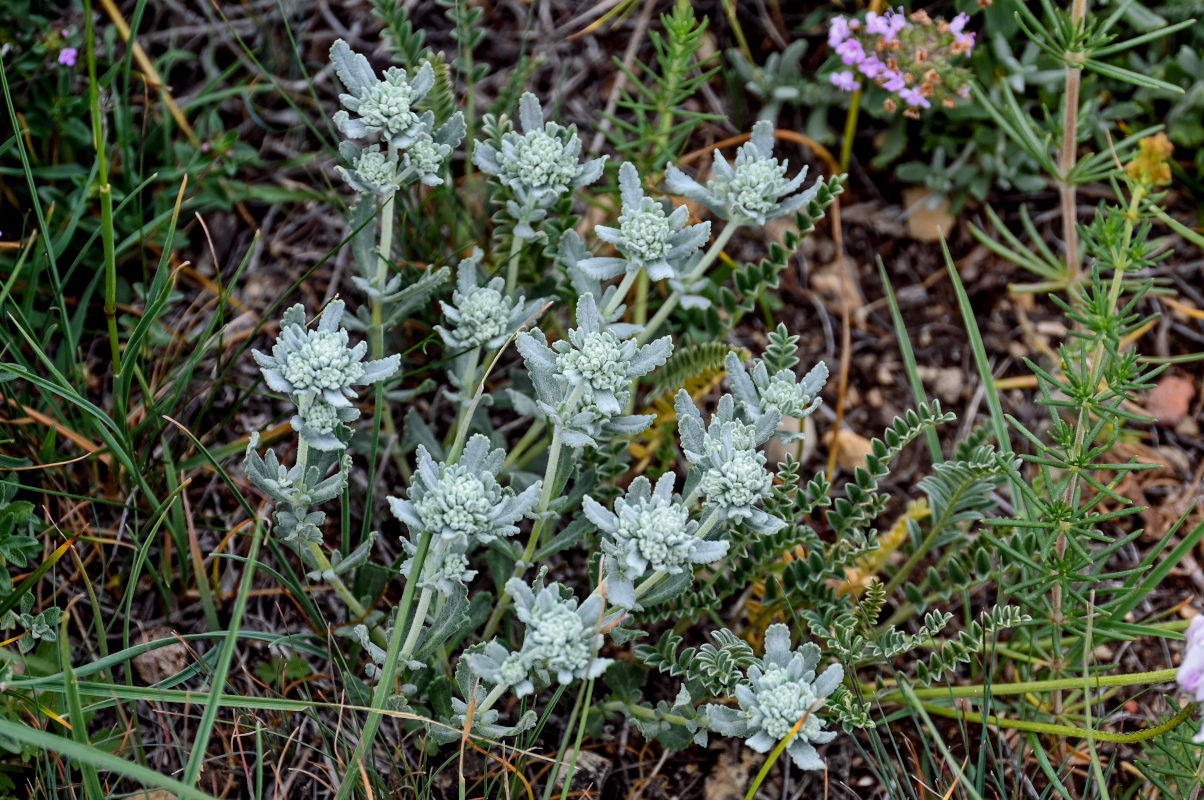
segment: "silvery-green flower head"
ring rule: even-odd
[[[735,692],[740,709],[711,704],[706,707],[709,728],[724,735],[744,737],[748,746],[761,753],[767,752],[790,735],[799,720],[805,720],[785,749],[799,769],[813,770],[822,769],[824,765],[814,745],[831,741],[836,735],[834,731],[825,731],[819,713],[827,697],[837,688],[843,677],[843,668],[838,664],[831,665],[818,678],[815,671],[820,655],[819,647],[809,643],[791,652],[789,628],[781,624],[774,624],[767,629],[765,657],[747,669],[747,682],[737,686]]]
[[[423,563],[421,580],[417,583],[418,588],[429,588],[445,596],[452,594],[460,586],[466,584],[476,576],[477,572],[469,568],[467,549],[468,541],[467,537],[433,537]],[[417,548],[411,531],[411,537],[402,539],[403,548],[409,558],[401,564],[400,573],[408,578],[412,573],[414,558]]]
[[[765,467],[766,459],[756,448],[770,437],[780,422],[780,416],[775,413],[765,413],[753,424],[746,424],[735,419],[735,402],[731,395],[724,395],[709,425],[704,427],[701,415],[687,391],[682,390],[676,395],[675,402],[682,449],[693,468],[700,472],[698,487],[704,498],[704,505],[720,514],[722,518],[746,523],[750,528],[761,533],[773,533],[783,526],[784,522],[755,506],[771,494],[772,478]]]
[[[689,519],[689,509],[673,499],[674,474],[670,472],[660,478],[654,487],[643,475],[634,479],[625,496],[615,499],[613,513],[587,495],[583,500],[584,513],[606,536],[602,543],[607,573],[606,583],[608,599],[618,607],[639,609],[635,593],[635,583],[651,570],[677,574],[697,564],[714,562],[726,554],[730,543],[726,540],[708,541],[698,535],[699,523]]]
[[[675,276],[670,260],[687,258],[708,240],[710,223],[687,226],[690,211],[684,206],[679,206],[666,213],[666,206],[673,207],[667,201],[663,204],[645,196],[638,173],[634,165],[628,162],[620,167],[619,178],[622,206],[618,228],[597,225],[595,232],[599,239],[615,245],[623,257],[598,257],[585,259],[578,264],[589,276],[604,280],[625,273],[645,269],[652,280],[666,279]]]
[[[819,394],[828,378],[828,369],[823,362],[818,363],[799,381],[790,369],[782,369],[771,375],[763,361],[757,360],[751,366],[750,374],[735,353],[728,353],[725,365],[732,387],[732,391],[747,418],[754,420],[767,413],[800,419],[812,413],[822,403]],[[802,438],[799,432],[780,430],[774,434],[785,444]]]
[[[418,466],[406,499],[388,498],[392,511],[415,534],[425,531],[446,539],[461,542],[465,548],[471,544],[487,544],[495,539],[509,536],[519,531],[514,523],[530,511],[537,500],[542,484],[538,481],[519,494],[500,486],[495,478],[506,455],[502,449],[490,450],[488,438],[477,433],[468,442],[458,462],[451,465],[436,463],[424,446],[417,447]]]
[[[793,194],[805,179],[807,171],[805,167],[792,179],[785,178],[788,164],[773,157],[773,124],[763,119],[754,125],[750,141],[740,147],[735,161],[730,165],[717,149],[714,154],[713,178],[703,186],[672,165],[666,171],[666,186],[671,191],[703,204],[719,217],[740,224],[753,223],[763,225],[768,221],[796,211],[814,198],[819,189],[819,182],[799,194]]]
[[[411,175],[427,186],[438,186],[444,182],[440,174],[454,148],[458,146],[466,134],[466,126],[462,112],[457,111],[441,126],[432,132],[433,126],[433,113],[428,111],[423,116],[423,126],[401,156],[401,163],[407,175]]]
[[[590,184],[600,177],[605,159],[600,158],[580,163],[581,142],[574,126],[564,127],[554,122],[544,123],[542,107],[535,95],[524,92],[519,103],[519,119],[524,133],[509,131],[503,135],[500,150],[488,142],[478,142],[473,157],[474,163],[485,173],[496,177],[514,192],[519,206],[547,208],[573,188]]]
[[[356,394],[352,386],[372,384],[390,377],[398,368],[400,355],[372,361],[362,361],[368,346],[363,341],[351,348],[347,331],[339,326],[345,308],[342,300],[336,300],[327,305],[315,330],[306,330],[304,308],[298,304],[287,310],[283,316],[281,330],[270,356],[254,350],[252,354],[261,369],[267,384],[273,390],[286,393],[298,407],[304,420],[312,403],[323,402],[333,408],[348,408]]]
[[[380,196],[390,195],[396,192],[405,182],[397,151],[382,152],[379,145],[371,145],[364,149],[349,141],[342,141],[339,147],[339,152],[348,163],[348,167],[337,165],[335,169],[353,189],[362,194],[372,194]]]
[[[483,345],[491,350],[501,347],[510,336],[533,318],[538,311],[547,301],[542,297],[525,304],[522,294],[515,298],[506,296],[504,292],[505,279],[499,276],[490,280],[483,286],[479,284],[478,251],[470,258],[463,259],[457,269],[457,288],[453,291],[452,304],[440,301],[444,316],[450,326],[434,326],[448,347],[463,350]]]
[[[452,146],[435,141],[429,133],[423,131],[416,135],[413,141],[402,157],[405,167],[413,171],[422,183],[433,186],[442,185],[443,179],[438,175],[452,150]]]
[[[408,148],[422,130],[429,131],[430,119],[426,120],[413,108],[434,87],[435,75],[429,63],[424,63],[412,79],[405,69],[390,67],[379,79],[365,56],[353,52],[345,41],[339,39],[331,47],[330,56],[337,75],[347,90],[347,94],[340,94],[340,101],[345,108],[334,115],[334,122],[344,136],[351,139],[361,139],[373,134],[380,134],[394,148]]]
[[[603,642],[602,632],[604,604],[601,595],[594,593],[579,605],[575,596],[562,597],[563,587],[557,582],[543,587],[538,580],[533,588],[520,579],[512,578],[506,583],[505,590],[513,599],[515,614],[525,627],[523,643],[519,651],[519,659],[526,664],[529,674],[549,685],[553,680],[565,686],[575,680],[596,678],[604,672],[613,660],[598,657],[597,653]]]
[[[577,307],[577,327],[568,331],[568,339],[554,342],[549,349],[545,339],[528,334],[519,336],[518,348],[532,371],[540,370],[564,386],[568,393],[593,403],[600,414],[621,415],[623,408],[618,395],[627,389],[633,379],[647,374],[665,362],[672,351],[671,337],[666,336],[641,347],[632,339],[623,340],[605,327],[593,295],[587,294],[580,298]]]
[[[512,652],[494,640],[482,646],[480,645],[466,651],[465,655],[474,673],[487,683],[511,687],[519,698],[535,691],[534,677],[531,665],[521,650]]]
[[[347,445],[337,436],[340,425],[346,425],[360,417],[359,409],[352,406],[344,407],[333,406],[322,399],[316,399],[292,418],[291,425],[298,434],[303,437],[311,448],[324,451],[341,450]]]

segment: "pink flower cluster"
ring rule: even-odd
[[[891,93],[884,104],[888,111],[895,111],[902,102],[906,116],[919,117],[919,109],[930,108],[934,100],[947,107],[954,107],[957,98],[969,97],[969,85],[966,71],[951,64],[951,58],[970,54],[974,44],[974,32],[964,32],[970,16],[962,12],[952,22],[934,21],[922,10],[906,16],[901,8],[880,14],[869,11],[864,21],[838,16],[830,22],[828,43],[847,68],[830,74],[830,82],[843,91],[854,92],[861,87],[860,75]]]
[[[1204,615],[1196,615],[1186,632],[1186,642],[1183,660],[1180,664],[1176,678],[1181,689],[1191,694],[1197,702],[1204,702]],[[1204,729],[1192,739],[1197,743],[1204,743]]]

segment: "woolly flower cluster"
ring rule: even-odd
[[[577,327],[568,331],[568,337],[550,344],[540,329],[520,334],[516,344],[531,374],[538,401],[538,412],[548,417],[559,428],[564,443],[571,447],[597,446],[597,438],[637,433],[646,429],[653,419],[648,415],[624,415],[632,380],[647,374],[666,361],[672,351],[671,337],[666,336],[640,347],[633,338],[621,339],[614,329],[607,329],[592,294],[583,294],[577,304]]]
[[[626,495],[615,500],[613,513],[587,495],[582,502],[585,515],[608,537],[601,542],[606,566],[608,599],[618,607],[639,609],[635,583],[650,570],[671,574],[681,573],[696,564],[711,563],[723,557],[729,548],[729,541],[706,541],[698,523],[690,520],[688,507],[673,500],[674,473],[670,472],[660,477],[653,491],[647,478],[640,476],[632,481]]]
[[[793,179],[786,179],[788,163],[774,158],[773,124],[762,119],[754,125],[750,141],[741,146],[733,163],[727,161],[717,148],[714,152],[713,178],[704,186],[672,165],[665,172],[665,183],[669,190],[702,204],[721,218],[740,224],[764,224],[769,221],[795,212],[815,197],[821,187],[818,181],[800,194],[793,194],[802,185],[807,173],[805,166]]]
[[[747,681],[736,686],[735,694],[740,709],[711,704],[706,709],[710,728],[723,735],[744,737],[747,745],[758,752],[765,753],[782,741],[791,737],[785,751],[800,769],[812,770],[823,769],[824,763],[813,745],[831,741],[837,733],[823,730],[823,721],[818,714],[828,696],[837,688],[843,677],[843,668],[838,664],[831,665],[818,678],[815,671],[820,655],[819,647],[809,643],[791,652],[789,628],[779,623],[770,626],[765,635],[765,656],[747,669]]]
[[[605,157],[580,163],[582,144],[574,126],[564,127],[554,122],[544,123],[542,106],[534,94],[524,93],[519,100],[519,119],[524,133],[508,131],[501,136],[500,148],[489,142],[478,142],[472,160],[484,173],[495,177],[513,193],[513,199],[506,204],[507,212],[516,223],[515,235],[528,240],[540,237],[532,225],[547,216],[547,210],[573,188],[587,185],[597,180],[602,174]]]
[[[645,196],[637,170],[631,163],[624,163],[619,170],[619,182],[622,205],[618,228],[599,225],[594,229],[598,238],[615,246],[623,257],[597,257],[582,259],[577,265],[591,278],[606,279],[644,269],[652,280],[675,278],[676,272],[670,262],[685,261],[707,241],[710,231],[710,222],[686,226],[690,213],[686,206],[677,206],[666,214],[666,204]]]
[[[553,680],[565,686],[576,680],[597,678],[612,663],[612,659],[599,658],[596,654],[603,641],[602,632],[608,621],[603,619],[604,604],[601,595],[593,593],[581,604],[574,596],[562,597],[564,588],[558,583],[542,586],[542,577],[532,587],[516,577],[506,583],[505,590],[514,600],[516,617],[526,626],[522,647],[512,653],[494,640],[479,651],[467,653],[472,669],[484,680],[492,684],[511,686],[518,697],[533,693],[537,683],[548,686]]]
[[[830,23],[828,43],[846,68],[830,75],[830,82],[841,90],[851,92],[861,88],[861,78],[868,79],[891,94],[883,103],[887,110],[893,112],[902,105],[906,116],[918,118],[921,109],[930,108],[934,101],[948,108],[954,107],[958,98],[967,99],[970,90],[967,70],[952,65],[954,57],[969,55],[974,45],[974,33],[964,31],[970,17],[964,13],[958,14],[952,22],[932,19],[922,10],[907,16],[901,8],[880,14],[868,11],[864,22],[842,16],[835,17]]]
[[[459,461],[453,464],[436,463],[424,446],[418,446],[418,468],[406,498],[388,498],[392,511],[410,529],[411,539],[402,543],[411,558],[401,566],[403,574],[409,575],[417,547],[414,541],[423,532],[432,534],[432,544],[423,565],[421,586],[434,589],[445,595],[475,576],[475,571],[468,570],[467,552],[472,545],[489,543],[517,532],[516,522],[530,512],[537,500],[541,487],[539,480],[519,494],[500,486],[496,479],[506,453],[501,449],[490,450],[488,438],[478,433],[469,440]]]
[[[821,402],[819,394],[828,378],[828,369],[822,361],[811,369],[800,382],[790,369],[781,369],[771,375],[764,361],[758,360],[751,365],[751,374],[735,353],[729,353],[725,361],[733,394],[747,419],[755,421],[768,414],[776,414],[782,418],[800,419],[812,413]],[[774,434],[785,444],[800,440],[802,433],[789,430],[778,430]]]
[[[1191,694],[1196,702],[1204,702],[1204,615],[1198,615],[1192,619],[1186,634],[1186,642],[1184,656],[1176,677],[1178,684],[1182,690]],[[1204,743],[1204,728],[1192,739],[1196,743]]]
[[[482,345],[492,349],[500,347],[510,335],[521,328],[547,302],[545,298],[539,298],[527,303],[523,295],[509,297],[504,294],[504,279],[496,276],[483,285],[479,283],[479,252],[461,262],[457,269],[457,287],[453,292],[451,304],[440,300],[444,317],[452,327],[434,326],[448,347],[464,350]]]
[[[704,497],[704,506],[724,520],[742,522],[758,533],[767,534],[776,533],[785,523],[757,506],[772,493],[773,478],[766,469],[766,456],[755,449],[771,437],[782,418],[777,412],[766,412],[750,425],[737,420],[735,400],[730,394],[723,396],[709,424],[704,426],[701,415],[687,391],[682,390],[674,397],[682,449],[693,469],[699,472],[698,489]]]
[[[269,388],[287,394],[299,411],[292,419],[293,428],[305,438],[310,446],[320,450],[340,450],[344,445],[335,435],[339,425],[354,420],[359,411],[351,406],[351,399],[356,396],[355,386],[375,383],[392,375],[399,365],[400,356],[363,362],[367,346],[363,341],[350,347],[348,332],[339,326],[344,312],[344,302],[336,299],[326,307],[315,330],[306,329],[304,308],[297,304],[284,313],[280,333],[270,356],[255,350],[251,353],[259,365]]]
[[[412,76],[404,69],[391,67],[379,79],[365,56],[356,53],[341,38],[331,46],[330,57],[338,77],[347,91],[340,95],[341,108],[332,119],[346,140],[379,137],[385,148],[376,143],[363,148],[350,141],[343,141],[338,150],[351,167],[335,168],[357,192],[387,197],[414,180],[433,186],[444,182],[439,173],[454,147],[463,139],[466,129],[462,114],[458,112],[436,129],[433,111],[419,112],[417,106],[435,85],[435,73],[427,62]]]

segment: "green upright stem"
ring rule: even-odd
[[[529,561],[536,551],[546,523],[545,515],[551,503],[555,480],[559,465],[561,446],[561,429],[557,425],[554,430],[541,490],[537,519],[533,526],[529,539],[522,555],[512,571],[512,578],[521,577]],[[494,636],[511,601],[511,597],[503,592],[488,620],[482,639],[487,641]],[[584,384],[580,384],[569,396],[565,404],[569,408],[576,404],[584,390]]]
[[[1066,250],[1066,269],[1068,285],[1073,286],[1078,283],[1081,273],[1081,260],[1076,222],[1077,214],[1077,188],[1070,175],[1075,166],[1077,158],[1077,126],[1079,111],[1081,79],[1083,68],[1081,63],[1067,62],[1065,73],[1065,91],[1063,121],[1063,133],[1058,163],[1059,173],[1058,177],[1063,221],[1063,234]],[[1077,33],[1082,30],[1086,11],[1087,0],[1072,0],[1071,21]],[[1084,53],[1066,53],[1068,60],[1073,56],[1081,58]]]
[[[373,695],[370,712],[358,745],[346,769],[335,800],[348,800],[360,778],[359,764],[363,763],[373,744],[383,718],[380,712],[386,705],[393,689],[397,674],[405,629],[404,620],[408,617],[431,540],[430,532],[423,532],[419,537],[410,574],[407,578],[386,652],[386,659],[381,671],[380,678]]]
[[[520,237],[512,234],[512,239],[511,246],[507,260],[506,296],[513,297],[517,285],[519,268],[521,259],[521,253],[524,242]]]
[[[728,221],[694,270],[687,275],[683,283],[688,285],[700,278],[711,265],[716,260],[739,226],[732,221]],[[637,338],[637,343],[642,345],[648,342],[680,302],[681,291],[673,291]]]
[[[425,622],[425,618],[431,602],[434,591],[427,585],[422,590],[410,629],[401,651],[400,660],[407,661],[413,652]]]
[[[650,279],[646,270],[640,270],[636,284],[634,307],[632,311],[632,320],[634,324],[642,326],[647,322],[647,304],[650,286]]]
[[[86,44],[93,142],[97,157],[98,175],[98,191],[101,207],[101,231],[105,276],[105,290],[104,313],[106,317],[114,375],[120,375],[122,371],[120,348],[116,319],[116,272],[112,193],[110,185],[105,143],[103,120],[100,108],[91,0],[85,0]]]
[[[839,173],[847,173],[851,158],[851,153],[858,120],[862,95],[862,91],[858,89],[853,93],[847,114],[842,139],[839,163]]]
[[[220,700],[239,637],[239,631],[254,581],[260,548],[263,540],[263,525],[257,521],[254,527],[251,544],[247,556],[245,568],[228,629],[209,683],[213,688],[211,698],[206,704],[192,747],[182,782],[190,786],[196,786],[206,756],[208,744],[219,708],[223,705]]]
[[[606,318],[616,310],[626,297],[632,284],[638,275],[642,274],[645,271],[641,269],[636,271],[629,271],[625,273],[623,278],[617,289],[611,299],[601,311],[601,315]]]
[[[334,568],[322,547],[317,542],[309,541],[306,546],[319,571],[325,576],[329,576],[326,580],[357,618],[363,619],[368,616],[368,611],[359,601],[338,575],[334,573]],[[304,436],[298,436],[297,464],[302,468],[303,473],[307,469],[309,444]],[[382,630],[377,626],[373,626],[370,631],[371,638],[377,645],[384,646],[385,638]]]
[[[467,436],[470,425],[470,420],[467,416],[474,407],[472,402],[475,391],[475,378],[480,356],[481,347],[477,346],[468,353],[461,376],[461,411],[456,421],[454,441],[448,455],[448,464],[457,461]]]
[[[492,688],[483,702],[474,709],[474,715],[479,716],[491,709],[496,702],[510,686],[504,683],[499,683]]]

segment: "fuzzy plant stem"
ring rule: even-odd
[[[423,532],[418,540],[410,575],[407,579],[396,617],[396,621],[386,649],[386,658],[380,674],[380,678],[373,695],[370,711],[358,745],[346,769],[335,800],[347,800],[352,794],[360,778],[359,765],[363,763],[371,749],[383,718],[380,712],[386,705],[393,689],[397,675],[405,630],[404,622],[413,603],[416,589],[432,538],[430,532]]]
[[[503,683],[499,683],[493,687],[482,702],[473,711],[474,715],[478,717],[491,709],[493,705],[497,702],[509,687],[509,684]]]
[[[338,575],[334,573],[334,568],[321,546],[317,542],[309,541],[306,546],[315,564],[326,580],[344,602],[355,617],[362,619],[368,617],[368,612]],[[307,469],[309,445],[305,437],[298,435],[297,463],[303,470]],[[383,631],[376,625],[369,632],[374,643],[383,646],[386,642]]]
[[[537,518],[522,556],[513,569],[512,577],[516,578],[521,576],[538,545],[543,532],[545,520],[543,516],[551,502],[552,487],[559,464],[560,452],[562,448],[559,425],[554,431],[542,488]],[[487,622],[482,641],[487,641],[495,635],[505,612],[512,600],[508,594],[502,593]]]
[[[562,447],[560,426],[555,426],[542,485],[537,517],[527,544],[520,560],[516,563],[512,574],[513,578],[521,577],[538,546],[547,522],[545,515],[552,501],[556,475],[558,471]],[[508,594],[502,593],[487,623],[482,641],[487,641],[495,635],[505,612],[512,600]],[[577,403],[584,391],[585,383],[577,385],[566,400],[565,407],[570,409]]]
[[[455,435],[449,454],[449,464],[457,461],[466,439],[471,421],[468,417],[474,407],[472,402],[475,391],[475,379],[480,357],[481,348],[478,346],[471,349],[467,354],[460,380],[461,384],[461,412],[454,427]]]
[[[643,270],[627,271],[611,299],[602,310],[601,314],[604,319],[609,317],[625,299],[631,287],[637,276],[643,272]]]
[[[395,193],[391,193],[385,197],[381,207],[381,226],[378,253],[377,270],[374,283],[378,294],[371,298],[371,339],[373,358],[383,358],[384,348],[383,313],[383,299],[380,295],[383,291],[387,281],[389,264],[392,248]]]
[[[406,661],[410,658],[416,646],[418,638],[425,623],[425,619],[433,596],[433,590],[428,586],[422,589],[414,616],[407,636],[401,650],[400,659]]]
[[[694,270],[686,276],[683,283],[688,285],[699,279],[718,257],[739,226],[734,221],[728,221]],[[658,310],[638,337],[636,342],[641,345],[648,342],[677,306],[681,298],[682,292],[674,290]]]
[[[1078,235],[1076,226],[1077,210],[1077,188],[1070,174],[1075,166],[1077,158],[1077,134],[1081,80],[1085,55],[1082,51],[1066,52],[1065,90],[1062,139],[1058,162],[1059,176],[1059,188],[1066,255],[1066,275],[1068,284],[1072,286],[1078,283],[1081,275],[1081,260]],[[1071,22],[1076,34],[1082,30],[1086,12],[1087,0],[1073,0],[1071,10]]]
[[[512,240],[507,262],[506,296],[513,297],[517,286],[519,269],[524,240],[517,236],[512,234]]]

